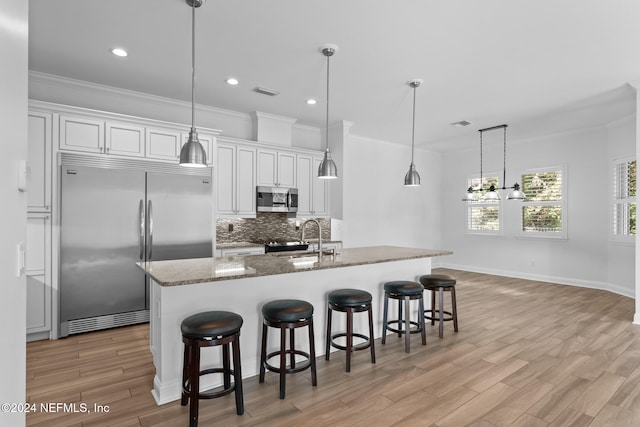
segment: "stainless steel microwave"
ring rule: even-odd
[[[275,187],[257,186],[257,195],[256,204],[258,212],[298,212],[298,189],[296,188]]]

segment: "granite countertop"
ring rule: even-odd
[[[174,286],[208,282],[309,271],[421,258],[425,258],[452,254],[452,251],[390,246],[374,246],[368,247],[341,249],[336,255],[324,255],[319,259],[318,254],[304,251],[296,252],[280,252],[261,255],[237,256],[144,262],[136,263],[142,269],[161,286]]]

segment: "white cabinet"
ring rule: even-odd
[[[176,161],[179,157],[179,152],[181,145],[181,133],[178,131],[169,129],[151,128],[146,128],[146,157],[155,159]]]
[[[106,122],[105,149],[106,154],[115,154],[133,157],[144,157],[145,153],[145,128],[128,124],[120,123],[114,123]]]
[[[51,208],[51,188],[52,118],[52,114],[30,111],[28,118],[28,158],[27,189],[28,211],[33,212],[48,212]]]
[[[317,170],[324,157],[298,154],[297,157],[297,184],[299,192],[298,197],[298,216],[328,216],[327,190],[327,184],[326,180],[317,178]]]
[[[258,149],[258,156],[257,185],[263,186],[292,187],[296,187],[296,155],[293,153]]]
[[[256,217],[256,149],[239,145],[219,143],[217,148],[216,165],[216,211],[219,216]]]
[[[104,121],[80,117],[75,117],[60,115],[59,120],[59,148],[62,150],[68,150],[81,151],[95,153],[102,153],[105,151],[104,138]]]
[[[26,269],[27,282],[27,315],[26,326],[28,334],[47,332],[51,329],[51,224],[50,215],[45,213],[29,213],[27,219]]]
[[[144,128],[124,123],[110,122],[90,118],[66,116],[62,115],[59,118],[59,149],[64,150],[69,150],[103,154],[112,154],[128,156],[141,157],[145,156],[145,139]]]

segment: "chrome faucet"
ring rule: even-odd
[[[322,229],[319,221],[315,219],[308,219],[302,224],[301,241],[304,242],[305,240],[305,231],[307,223],[312,222],[316,223],[317,224],[318,230],[318,247],[319,257],[322,257]]]

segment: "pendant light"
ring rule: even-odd
[[[408,85],[413,88],[413,104],[412,127],[412,137],[411,160],[409,170],[406,174],[404,178],[404,186],[420,186],[420,176],[415,167],[414,162],[414,154],[415,132],[415,121],[416,99],[416,88],[420,86],[423,81],[422,79],[414,79],[410,81],[409,80]]]
[[[338,178],[337,171],[336,163],[332,160],[329,148],[329,100],[329,75],[330,77],[329,69],[330,57],[338,50],[338,46],[334,45],[326,45],[321,48],[321,51],[327,59],[327,80],[326,89],[327,93],[326,98],[326,111],[325,134],[326,141],[324,157],[318,168],[318,178],[323,179],[334,179]]]
[[[192,8],[192,89],[191,93],[192,113],[192,121],[190,130],[188,140],[182,147],[180,154],[180,165],[188,167],[207,167],[206,157],[206,153],[202,145],[199,141],[197,132],[194,125],[195,117],[195,100],[194,96],[195,90],[195,9],[203,4],[203,0],[185,0],[188,5]]]
[[[483,132],[499,129],[503,129],[503,190],[511,189],[512,191],[508,193],[507,198],[509,200],[522,200],[526,199],[525,192],[521,191],[520,186],[517,182],[511,187],[506,187],[504,184],[506,180],[506,129],[508,125],[505,124],[479,130],[480,134],[480,184],[479,188],[468,187],[466,195],[461,200],[470,202],[480,200],[480,198],[474,193],[482,190],[483,181],[482,172],[482,138]],[[496,201],[501,199],[500,195],[496,190],[495,185],[491,185],[484,197],[484,200],[491,200]]]

